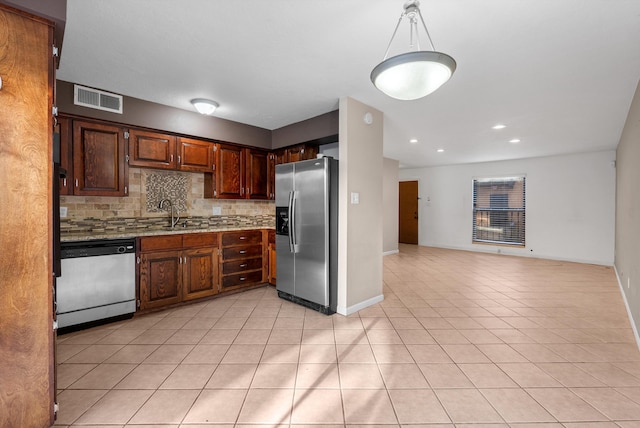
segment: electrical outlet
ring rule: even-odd
[[[60,206],[60,216],[61,218],[65,218],[67,217],[68,209],[69,208]]]
[[[213,206],[212,210],[212,214],[215,216],[217,216],[221,215],[221,207],[217,206]]]

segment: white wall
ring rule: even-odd
[[[400,170],[400,180],[418,179],[420,196],[419,213],[420,222],[419,245],[489,252],[499,252],[517,255],[609,265],[613,265],[614,251],[615,198],[615,151],[599,152],[508,161]],[[495,177],[526,174],[526,248],[472,244],[472,179],[478,177]]]
[[[383,113],[351,98],[344,98],[340,100],[339,141],[339,242],[338,293],[337,312],[343,315],[347,315],[382,300],[383,215],[381,210],[382,202],[383,170],[382,142],[383,138]],[[363,118],[366,112],[371,113],[373,120],[371,124],[366,124]],[[359,204],[351,203],[351,193],[359,193]]]
[[[398,248],[399,194],[399,161],[393,159],[383,158],[383,181],[382,190],[383,200],[382,204],[383,222],[383,250],[384,254],[392,254],[398,252]]]
[[[615,243],[615,266],[625,297],[626,303],[634,325],[637,339],[640,328],[640,223],[637,218],[640,211],[640,152],[640,83],[639,83],[633,99],[617,150],[617,181]]]

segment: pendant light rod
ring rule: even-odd
[[[421,50],[419,36],[418,32],[416,15],[419,16],[430,46],[431,50],[435,51],[435,47],[420,10],[418,0],[412,0],[405,3],[403,12],[401,13],[399,18],[384,55],[383,61],[387,59],[389,54],[390,49],[399,27],[403,19],[406,17],[410,20],[410,46],[413,47],[413,34],[415,30],[415,33],[417,45],[417,50]]]

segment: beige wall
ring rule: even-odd
[[[399,161],[393,159],[383,158],[383,203],[382,207],[383,215],[383,250],[384,254],[392,254],[398,252],[398,248],[399,202]]]
[[[382,219],[383,191],[383,113],[350,98],[342,98],[340,102],[339,139],[340,178],[339,207],[339,261],[338,284],[338,313],[346,315],[382,300],[382,282],[383,224]],[[359,193],[359,204],[351,204],[351,193]],[[364,122],[363,117],[367,112],[371,113],[373,121],[370,125]]]
[[[616,210],[615,233],[615,267],[635,326],[636,336],[640,323],[640,222],[638,221],[640,213],[640,166],[640,83],[634,97],[616,153]]]
[[[187,210],[179,213],[183,217],[210,217],[213,213],[213,207],[221,207],[221,215],[245,215],[250,216],[275,215],[275,206],[274,201],[246,201],[207,199],[203,198],[204,186],[204,174],[172,171],[165,172],[160,170],[136,168],[129,168],[129,196],[125,197],[71,196],[61,196],[61,206],[68,209],[67,218],[72,219],[96,218],[101,219],[106,219],[118,217],[158,217],[167,216],[167,212],[147,212],[146,205],[145,175],[149,173],[183,174],[187,176],[189,183],[186,196],[187,204]]]

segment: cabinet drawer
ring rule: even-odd
[[[178,249],[182,248],[182,235],[165,235],[161,236],[144,237],[140,238],[140,243],[139,250],[143,252],[148,251],[171,249]]]
[[[182,243],[185,248],[197,247],[206,246],[217,247],[218,243],[218,233],[193,233],[191,234],[184,234]]]
[[[248,231],[228,232],[224,233],[222,237],[222,245],[226,247],[227,246],[239,245],[248,244],[260,244],[262,241],[262,232],[259,230],[246,230]]]
[[[225,288],[231,288],[229,287],[248,285],[254,283],[258,283],[262,281],[262,271],[251,271],[253,272],[242,273],[233,275],[223,276],[222,279],[222,287]]]
[[[223,275],[232,274],[247,271],[253,270],[262,269],[262,258],[252,258],[254,259],[239,260],[224,262],[223,264],[222,271]]]
[[[255,257],[262,255],[262,245],[249,245],[247,246],[240,246],[236,247],[224,248],[222,251],[223,260],[230,260],[242,258]]]

